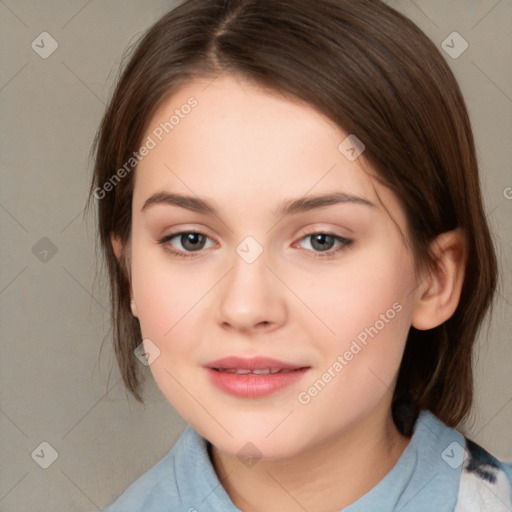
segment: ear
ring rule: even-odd
[[[119,236],[115,234],[111,234],[111,242],[115,255],[121,266],[126,272],[127,277],[129,278],[129,270],[126,266],[126,255],[124,252],[124,246]],[[137,309],[135,301],[133,296],[133,292],[132,287],[130,281],[130,301],[131,309],[133,316],[137,317]]]
[[[121,240],[119,236],[113,233],[111,235],[111,242],[113,249],[114,252],[120,264],[122,263],[123,245]]]
[[[432,248],[438,260],[437,266],[433,269],[418,288],[412,319],[412,324],[416,329],[423,330],[431,329],[440,325],[452,316],[458,305],[464,280],[467,252],[466,239],[459,227],[458,229],[440,234],[432,243]]]

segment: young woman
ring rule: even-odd
[[[158,21],[143,37],[124,69],[100,127],[95,144],[95,167],[90,199],[97,199],[99,233],[110,277],[115,349],[125,385],[140,400],[140,370],[148,365],[163,394],[190,425],[168,455],[133,484],[106,510],[111,511],[315,511],[511,511],[511,465],[501,462],[455,429],[472,408],[472,349],[484,316],[492,303],[497,277],[497,263],[482,202],[472,133],[463,98],[448,65],[433,44],[412,22],[380,1],[365,0],[188,0]]]

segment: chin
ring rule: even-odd
[[[305,448],[304,443],[308,437],[305,432],[294,431],[290,426],[278,425],[282,418],[278,421],[273,420],[272,427],[267,427],[268,422],[262,419],[251,421],[245,418],[235,422],[225,422],[223,425],[229,433],[224,430],[213,420],[207,424],[202,423],[198,425],[190,424],[197,432],[213,444],[218,450],[227,455],[238,458],[251,458],[269,460],[282,459],[294,456]]]

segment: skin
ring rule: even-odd
[[[391,417],[392,393],[410,325],[427,330],[450,318],[457,305],[463,280],[464,242],[458,231],[442,234],[434,245],[440,260],[439,269],[417,276],[411,251],[380,202],[380,198],[405,235],[408,222],[397,198],[364,170],[364,154],[352,163],[337,148],[348,134],[307,105],[291,101],[224,74],[213,81],[200,78],[189,83],[162,104],[148,124],[147,135],[193,95],[199,103],[137,166],[133,198],[130,271],[134,314],[139,318],[143,335],[158,347],[160,354],[150,368],[162,392],[186,421],[212,444],[210,457],[219,478],[235,505],[245,511],[332,511],[348,506],[370,490],[392,469],[410,441],[397,431]],[[249,356],[262,355],[312,368],[299,382],[272,395],[255,399],[231,397],[211,384],[202,365],[228,355]],[[397,302],[402,308],[307,405],[296,398],[326,372],[364,329],[373,325]],[[275,216],[274,211],[285,200],[327,193],[337,190],[370,200],[374,207],[353,203],[337,204],[286,217]],[[142,211],[145,200],[161,190],[204,198],[216,208],[217,215],[201,213],[170,204],[156,204]],[[322,253],[308,234],[316,231],[353,239],[353,244],[326,258],[314,258]],[[189,259],[171,255],[159,241],[166,235],[196,230],[206,235],[204,247],[194,252],[177,235],[166,246],[193,255]],[[253,236],[264,252],[249,264],[235,250],[247,236]],[[258,448],[261,458],[250,468],[236,454],[248,441]],[[119,257],[126,248],[113,236],[114,249]],[[328,240],[326,250],[336,250],[342,244]]]

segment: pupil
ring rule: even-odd
[[[204,243],[204,239],[202,244],[199,243],[201,238],[202,238],[202,235],[198,233],[188,233],[185,237],[185,242],[182,241],[183,247],[193,250],[197,250],[198,246],[200,248]],[[190,244],[192,245],[187,245]]]
[[[332,244],[328,243],[333,241],[333,237],[331,235],[323,234],[316,234],[318,235],[314,235],[313,240],[312,246],[315,248],[322,250],[328,250],[332,247],[326,247],[326,245],[330,245]],[[326,238],[329,239],[326,244]],[[314,244],[318,244],[317,248]]]

